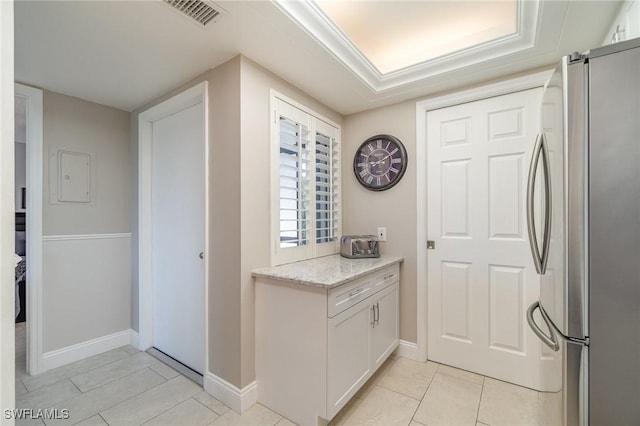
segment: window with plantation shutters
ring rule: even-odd
[[[273,264],[282,264],[337,253],[340,228],[340,148],[338,127],[319,117],[312,112],[290,101],[274,95],[272,101],[274,118],[272,125],[272,232],[274,237]]]
[[[340,181],[339,180],[339,150],[336,138],[325,134],[319,130],[316,130],[315,139],[315,210],[316,225],[315,232],[316,244],[335,242],[338,237],[338,221],[339,215],[338,206]]]
[[[302,246],[308,244],[310,228],[309,223],[309,194],[310,190],[308,181],[310,152],[309,129],[304,125],[284,116],[280,116],[279,147],[279,219],[280,223],[279,238],[281,248]]]

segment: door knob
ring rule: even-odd
[[[204,253],[202,252],[199,253],[199,258],[202,259],[204,259]]]

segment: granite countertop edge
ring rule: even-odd
[[[341,286],[368,274],[373,273],[396,263],[400,263],[404,261],[404,257],[386,256],[381,256],[377,258],[355,259],[345,258],[337,254],[272,267],[258,268],[252,271],[253,278],[266,278],[272,280],[298,284],[306,286],[329,289]],[[342,266],[355,266],[359,269],[353,272],[349,271],[334,271],[334,276],[329,278],[321,279],[310,277],[304,272],[320,268],[320,269],[330,271]],[[357,263],[366,263],[370,265],[363,267]]]

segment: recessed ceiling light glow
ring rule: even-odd
[[[518,0],[482,1],[352,1],[314,0],[322,11],[378,70],[382,75],[476,46],[484,45],[517,33],[518,11]]]

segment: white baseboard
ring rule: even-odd
[[[55,368],[92,356],[126,345],[130,344],[131,338],[131,330],[125,330],[100,337],[63,348],[44,353],[42,359],[42,372]]]
[[[418,347],[416,343],[400,340],[399,345],[395,353],[398,356],[421,362],[426,362],[426,359],[422,359],[419,355]]]
[[[238,413],[242,413],[252,406],[257,402],[257,385],[255,381],[246,386],[242,390],[221,378],[208,371],[204,377],[204,389],[210,394]]]
[[[128,330],[129,334],[129,344],[135,348],[142,351],[146,350],[146,348],[144,349],[140,348],[140,342],[139,333],[131,329]]]

